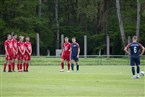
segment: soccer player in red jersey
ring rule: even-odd
[[[18,56],[17,54],[18,58],[18,62],[17,66],[18,68],[18,72],[22,72],[22,67],[23,61],[25,50],[24,41],[23,43],[24,37],[22,36],[19,37],[18,48]]]
[[[12,62],[12,71],[15,71],[15,61],[17,57],[18,52],[18,48],[17,43],[18,43],[17,39],[17,35],[15,33],[13,36],[13,39],[11,40],[13,44],[14,54]]]
[[[26,37],[25,48],[24,61],[24,66],[23,64],[24,72],[28,72],[29,62],[31,59],[32,50],[32,46],[30,42],[29,43],[30,39],[29,37]]]
[[[69,42],[69,38],[67,37],[65,37],[65,43],[63,45],[62,54],[61,67],[61,72],[64,72],[64,62],[66,59],[68,66],[68,73],[70,70],[70,57],[71,43]]]
[[[6,68],[8,64],[8,72],[11,72],[12,70],[11,61],[12,63],[13,53],[13,45],[11,40],[11,36],[12,35],[8,34],[7,39],[4,43],[5,49],[5,53],[6,59],[5,57],[6,61],[4,64],[4,70],[2,71],[6,72]]]

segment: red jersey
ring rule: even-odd
[[[70,54],[71,43],[67,42],[69,43],[64,43],[63,46],[63,54]]]
[[[25,47],[24,42],[20,42],[19,40],[18,44],[17,44],[19,49],[18,50],[18,54],[24,54],[25,52]],[[21,53],[20,51],[21,49]]]
[[[8,51],[4,53],[8,53],[8,55],[13,55],[13,45],[11,40],[6,40],[4,43],[4,45],[7,50]]]
[[[25,50],[26,48],[25,54],[30,54],[32,51],[32,46],[30,42],[25,42],[24,46],[25,44]]]
[[[18,53],[18,44],[17,46],[18,42],[16,39],[12,39],[11,42],[12,40],[13,47],[15,52]]]

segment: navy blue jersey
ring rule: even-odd
[[[71,48],[72,52],[71,50],[71,56],[77,56],[78,54],[78,50],[80,47],[78,43],[73,43],[71,44]]]
[[[129,44],[128,43],[127,48],[131,48],[130,49],[131,56],[138,57],[140,54],[140,49],[142,49],[142,45],[140,43],[136,42],[133,42]]]

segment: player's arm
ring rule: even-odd
[[[23,52],[22,52],[20,47],[18,45],[18,49],[23,56]]]
[[[143,47],[140,43],[140,46],[142,50],[141,54],[139,55],[143,55],[145,51],[144,45]]]
[[[7,48],[7,46],[5,46],[5,51],[6,55],[9,55]]]
[[[78,52],[77,57],[79,57],[80,53],[80,47],[78,43]]]
[[[28,48],[25,47],[26,52],[30,55],[31,55],[32,51],[32,47],[31,45],[30,52],[29,52]]]
[[[31,44],[30,55],[32,54],[32,46]]]
[[[130,51],[129,53],[128,49],[130,46],[130,44],[128,44],[124,49],[125,52],[129,55],[130,55]]]

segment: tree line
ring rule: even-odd
[[[139,36],[139,41],[143,44],[145,44],[145,22],[144,24],[145,18],[145,0],[133,0],[135,1],[129,0],[1,0],[0,3],[1,4],[0,9],[0,51],[3,55],[4,51],[3,43],[6,38],[6,34],[9,33],[14,32],[19,35],[29,36],[31,37],[31,41],[33,45],[33,54],[36,55],[36,33],[40,33],[40,49],[41,55],[47,55],[47,50],[48,48],[53,56],[55,53],[55,49],[60,47],[60,35],[64,33],[64,36],[72,37],[76,37],[81,47],[81,54],[83,54],[83,36],[86,35],[88,36],[88,54],[98,54],[98,50],[102,50],[102,54],[106,54],[106,36],[110,36],[110,44],[111,54],[124,54],[123,47],[127,44],[127,40],[129,36],[131,37],[135,35]]]

